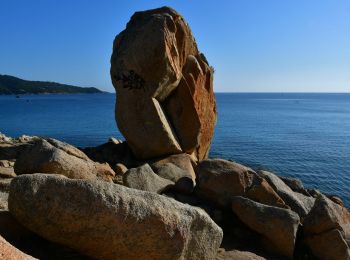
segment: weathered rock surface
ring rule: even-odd
[[[0,211],[3,210],[8,210],[8,194],[10,186],[10,184],[12,180],[11,178],[0,178]]]
[[[166,163],[162,165],[158,167],[159,166],[153,166],[153,168],[158,176],[162,177],[175,183],[174,189],[179,192],[190,194],[193,191],[195,184],[190,174],[177,166],[171,163]]]
[[[154,193],[140,191],[107,182],[71,179],[49,174],[32,174],[17,177],[12,181],[9,199],[9,205],[10,211],[16,218],[21,223],[44,238],[68,246],[94,258],[101,259],[165,259],[214,259],[222,239],[222,231],[209,217],[203,210],[188,206]]]
[[[82,260],[87,260],[87,257],[69,248],[49,241],[39,236],[22,225],[13,217],[9,211],[0,211],[0,236],[1,236],[12,245],[21,251],[35,258],[42,259],[50,259],[57,260],[61,259]]]
[[[9,243],[1,236],[0,237],[0,259],[5,260],[32,260],[36,259],[22,252],[16,248],[14,247]]]
[[[259,199],[260,202],[265,204],[278,205],[285,208],[284,202],[270,186],[268,183],[262,181],[260,177],[251,169],[237,163],[221,159],[208,159],[200,162],[196,167],[197,183],[196,194],[200,197],[208,200],[222,207],[231,207],[231,200],[232,196],[239,196],[252,197],[252,199]]]
[[[246,197],[247,197],[257,202],[259,202],[267,205],[285,208],[290,208],[289,206],[285,205],[285,203],[273,189],[266,180],[258,176],[256,176],[251,186],[246,193]]]
[[[175,185],[172,181],[161,177],[154,173],[152,169],[147,163],[137,168],[132,168],[127,171],[123,176],[123,181],[124,185],[130,188],[146,191],[152,192],[161,193],[167,189]]]
[[[298,227],[300,222],[299,216],[293,211],[276,207],[269,206],[253,201],[249,199],[237,196],[232,199],[232,211],[238,216],[240,220],[253,230],[260,234],[266,239],[264,242],[265,247],[270,251],[285,257],[292,259],[293,257],[294,249]]]
[[[350,259],[350,244],[346,241],[350,241],[350,214],[347,209],[333,202],[324,196],[320,195],[316,200],[314,206],[304,221],[304,232],[306,244],[309,246],[313,254],[320,259]]]
[[[299,216],[303,219],[308,213],[311,209],[313,204],[314,199],[312,197],[308,197],[300,193],[298,194],[295,192],[287,185],[276,175],[270,172],[266,171],[259,171],[258,174],[265,179],[266,179],[276,192],[283,200],[293,211],[297,212]]]
[[[227,251],[221,248],[220,248],[217,255],[216,260],[266,260],[266,258],[259,256],[251,252],[245,251],[233,250]]]
[[[21,153],[15,163],[15,172],[19,174],[46,173],[61,174],[69,178],[86,179],[94,179],[99,178],[108,181],[112,181],[112,179],[115,174],[108,164],[102,164],[91,161],[82,151],[68,144],[52,139],[37,139]]]
[[[16,175],[13,168],[14,166],[14,162],[12,161],[4,160],[0,160],[0,178],[11,178],[16,177]]]
[[[8,210],[8,193],[0,191],[0,210]]]
[[[195,182],[196,176],[193,166],[194,165],[196,165],[196,162],[194,162],[190,155],[183,153],[181,154],[177,154],[168,156],[164,158],[157,159],[152,161],[151,166],[155,169],[156,169],[167,163],[171,163],[175,165],[188,173],[191,177],[194,182]]]
[[[91,160],[102,163],[108,163],[115,171],[114,166],[119,163],[124,165],[129,168],[137,166],[139,164],[133,156],[127,143],[117,140],[114,138],[110,138],[108,142],[98,146],[94,147],[90,147],[82,148],[84,152]]]
[[[347,242],[341,232],[337,229],[333,229],[320,234],[321,235],[308,236],[305,241],[311,250],[314,257],[321,260],[346,260],[350,259],[350,255],[349,242]]]
[[[135,13],[127,25],[126,29],[115,38],[111,60],[111,78],[117,93],[116,106],[116,119],[119,129],[125,137],[136,157],[143,159],[185,152],[190,153],[195,152],[199,160],[207,156],[216,121],[216,107],[212,84],[213,72],[204,56],[200,54],[189,27],[182,16],[172,9],[167,7]]]
[[[39,138],[35,136],[26,136],[24,135],[18,138],[11,138],[4,135],[0,133],[0,160],[15,160],[20,154],[24,149],[26,149],[28,143]]]
[[[222,206],[230,206],[232,196],[243,196],[252,184],[256,174],[253,170],[242,165],[232,162],[220,159],[208,159],[199,163],[196,168],[197,182],[197,192],[200,197],[206,198]]]
[[[7,192],[7,193],[9,192],[10,184],[12,180],[12,178],[0,178],[0,192]]]
[[[290,187],[292,191],[297,192],[303,194],[307,196],[311,196],[310,195],[306,189],[304,188],[303,183],[299,179],[291,177],[279,176],[278,176],[285,184]]]
[[[121,176],[125,174],[123,173],[126,173],[128,169],[126,166],[120,163],[118,163],[113,167],[116,174],[117,175],[121,175]]]

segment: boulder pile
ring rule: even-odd
[[[216,120],[216,108],[213,90],[213,71],[205,57],[198,49],[190,29],[183,17],[170,7],[134,13],[125,30],[115,38],[111,63],[111,77],[117,93],[116,109],[115,114],[118,125],[126,140],[122,141],[112,138],[106,143],[96,147],[79,148],[51,138],[25,137],[13,139],[0,134],[0,259],[7,259],[117,259],[350,259],[350,214],[340,199],[335,196],[327,196],[316,190],[306,189],[299,180],[288,177],[280,177],[268,171],[256,171],[251,168],[229,160],[207,158]]]

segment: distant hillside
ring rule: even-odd
[[[0,75],[0,95],[6,95],[17,94],[15,95],[24,94],[45,94],[47,93],[56,94],[73,93],[71,94],[80,93],[102,93],[103,91],[93,87],[86,88],[52,82],[38,81],[31,81],[25,80],[11,76],[7,75]]]

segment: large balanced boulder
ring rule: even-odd
[[[196,192],[199,197],[208,200],[221,207],[231,208],[231,200],[232,196],[241,196],[248,197],[254,200],[256,200],[262,203],[280,207],[286,207],[283,201],[267,182],[261,179],[252,169],[237,163],[221,159],[208,159],[200,162],[196,167],[197,181]]]
[[[327,259],[331,260],[342,259],[346,260],[350,258],[350,214],[347,209],[333,202],[323,195],[319,195],[316,200],[314,206],[304,221],[304,228],[305,242],[311,250],[314,256],[320,259]]]
[[[199,52],[196,42],[188,25],[180,14],[168,7],[160,8],[136,13],[132,16],[125,29],[114,40],[111,62],[111,79],[117,93],[115,114],[119,129],[125,137],[135,156],[141,159],[145,159],[184,152],[192,154],[200,160],[207,157],[216,121],[216,105],[213,90],[213,70],[209,65],[204,55]]]
[[[223,237],[222,231],[203,210],[183,204],[157,194],[128,188],[115,184],[106,182],[63,178],[57,175],[43,174],[32,174],[17,177],[12,181],[9,198],[9,208],[12,215],[22,224],[34,232],[51,241],[67,246],[93,258],[100,259],[214,259]]]
[[[263,236],[263,245],[270,251],[282,256],[292,259],[293,257],[296,238],[300,220],[299,216],[294,212],[290,210],[266,205],[256,202],[246,198],[237,196],[232,199],[232,209],[239,219],[250,228]]]
[[[16,161],[14,169],[17,174],[47,173],[60,174],[69,178],[84,179],[94,179],[99,178],[110,182],[115,174],[108,164],[100,164],[91,160],[80,150],[70,145],[54,139],[38,139],[31,143],[20,155]]]

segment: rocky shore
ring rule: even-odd
[[[350,215],[340,199],[334,196],[328,197],[316,190],[305,189],[299,180],[291,178],[281,178],[271,172],[257,171],[231,161],[220,159],[205,159],[196,163],[188,154],[182,153],[149,160],[136,159],[127,144],[112,138],[106,143],[97,147],[80,149],[54,139],[25,136],[15,139],[0,135],[0,255],[5,259],[31,259],[28,255],[40,259],[83,259],[87,258],[106,259],[349,259]]]
[[[268,171],[258,171],[232,161],[208,157],[217,117],[215,98],[213,90],[213,70],[204,55],[200,53],[190,29],[183,17],[170,7],[134,13],[125,30],[115,38],[111,60],[111,78],[117,93],[116,108],[116,121],[125,141],[112,138],[106,143],[96,147],[78,148],[55,139],[31,136],[12,138],[0,135],[0,259],[252,259],[350,259],[350,214],[339,197],[325,195],[317,190],[305,189],[300,180],[278,176]]]

